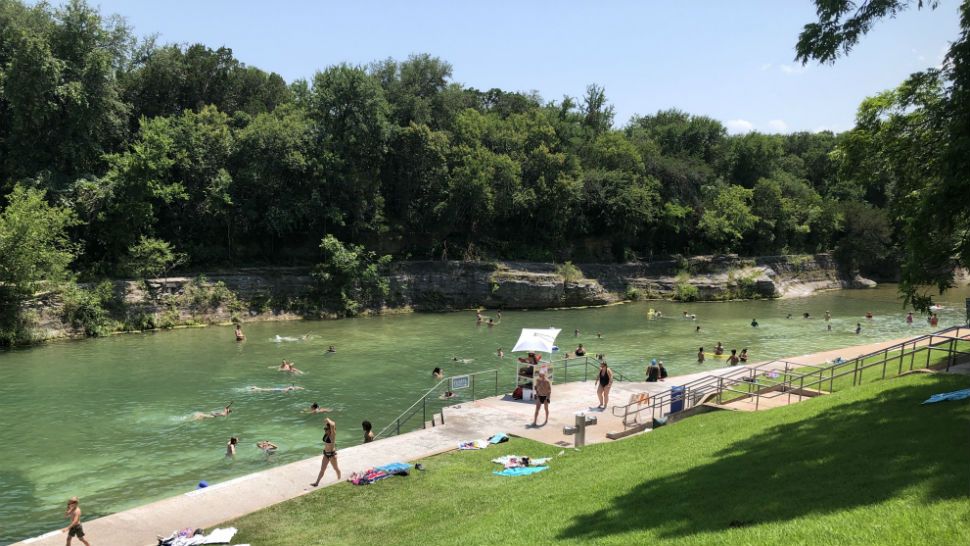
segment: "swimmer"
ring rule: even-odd
[[[824,320],[827,322],[831,320],[831,315],[830,311],[827,310],[825,311]]]
[[[227,417],[233,412],[230,408],[233,403],[232,401],[227,405],[225,406],[223,410],[219,411],[214,411],[206,413],[202,412],[197,412],[193,414],[192,419],[195,420],[201,420],[210,418],[223,417]]]
[[[753,318],[751,322],[751,327],[758,327],[759,325],[756,318]]]
[[[504,358],[505,354],[503,348],[499,347],[497,351],[497,356],[500,358]]]
[[[906,323],[910,325],[913,324],[914,319],[913,318],[913,313],[911,312],[909,312],[906,317]]]
[[[256,443],[256,446],[263,451],[265,455],[269,456],[276,452],[279,447],[272,443],[267,440],[263,440]]]
[[[336,351],[335,346],[331,344],[327,350],[327,353],[335,353]]]
[[[808,312],[804,312],[803,315],[803,319],[810,319],[810,314]]]
[[[466,364],[470,363],[474,361],[474,359],[471,359],[459,358],[457,356],[453,357],[452,362],[458,364]]]
[[[929,323],[931,326],[935,327],[939,324],[939,319],[937,313],[933,313],[930,318]]]
[[[226,458],[233,458],[236,454],[236,446],[238,442],[238,437],[230,437],[230,438],[227,444],[226,451]]]
[[[740,359],[737,355],[737,350],[732,348],[730,356],[728,359],[728,365],[731,366],[736,366],[739,362]]]
[[[701,327],[699,325],[695,327],[695,333],[700,333]]]
[[[865,315],[865,318],[869,320],[872,320],[873,318],[873,314],[869,311],[867,311]]]
[[[328,413],[332,411],[332,408],[327,408],[321,407],[318,403],[315,402],[311,404],[308,413],[313,414]]]
[[[245,336],[241,328],[241,325],[237,323],[235,326],[235,338],[237,342],[240,342],[245,340]]]
[[[439,399],[444,400],[452,398],[457,395],[454,392],[450,391],[446,391],[444,394],[439,397]]]
[[[855,334],[860,334],[862,329],[861,324],[862,323],[857,323],[855,331]]]
[[[495,324],[494,320],[491,318],[489,318],[487,324],[488,327],[493,327]]]
[[[371,422],[365,419],[362,423],[362,429],[364,434],[363,439],[363,443],[369,443],[371,442],[376,438],[372,430],[373,427]]]
[[[704,349],[703,347],[700,347],[697,356],[697,363],[699,364],[703,364],[705,360],[705,356]]]
[[[714,351],[715,356],[719,356],[724,354],[724,350],[725,350],[721,342],[717,342]]]
[[[596,335],[598,339],[602,339],[602,335],[601,332],[597,332]]]
[[[739,359],[741,363],[746,363],[748,359],[748,350],[747,348],[743,348],[739,356]]]
[[[479,323],[483,322],[483,315],[482,315],[480,310],[477,310],[476,313],[476,323],[481,324]]]
[[[664,381],[668,377],[668,373],[664,365],[662,360],[661,360],[657,363],[659,370],[659,377],[660,381]]]
[[[287,392],[299,390],[304,390],[304,388],[300,386],[291,385],[286,387],[274,387],[266,388],[255,386],[251,386],[247,388],[253,392]]]
[[[580,334],[580,330],[578,329],[574,329],[574,337],[578,337]]]
[[[579,344],[576,350],[575,349],[575,354],[577,357],[581,357],[586,355],[586,351],[583,345],[584,344]]]
[[[687,320],[689,319],[689,315],[687,311],[683,311],[683,319]]]
[[[435,367],[433,371],[432,375],[434,379],[440,380],[444,378],[443,370],[439,367]]]
[[[285,360],[283,360],[278,370],[283,372],[297,374],[303,374],[303,371],[296,368],[294,364]]]
[[[788,313],[786,317],[786,319],[790,319],[792,318],[792,314],[790,313]]]
[[[502,313],[500,309],[498,312],[497,310],[497,318],[499,322],[502,318]]]

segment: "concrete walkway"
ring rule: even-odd
[[[495,397],[461,404],[444,409],[447,424],[339,450],[339,460],[344,478],[355,472],[397,461],[414,461],[455,449],[460,441],[482,438],[502,432],[560,446],[572,446],[574,438],[563,433],[564,426],[573,425],[577,411],[597,416],[598,424],[586,429],[586,443],[606,442],[606,433],[624,430],[621,420],[609,411],[597,411],[596,384],[591,381],[553,385],[549,422],[537,427],[531,426],[535,406],[531,402]],[[96,546],[149,546],[157,543],[156,535],[167,535],[173,530],[187,527],[208,528],[315,490],[310,484],[319,472],[320,456],[245,476],[84,523],[85,531]],[[633,394],[643,392],[654,394],[708,375],[720,375],[738,370],[728,367],[674,377],[658,383],[632,382],[614,383],[609,406],[625,404]],[[786,359],[801,364],[820,364],[839,356],[847,358],[879,350],[903,340],[894,340]],[[17,543],[38,546],[64,545],[65,535],[56,531]],[[321,488],[337,482],[335,474],[329,469]],[[543,423],[544,415],[540,412],[539,423]],[[784,364],[771,365],[783,368]]]

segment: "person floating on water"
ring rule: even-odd
[[[267,440],[263,440],[256,443],[257,447],[262,450],[267,457],[273,454],[278,450],[278,446]]]
[[[193,420],[201,420],[210,418],[223,417],[227,417],[233,412],[230,408],[233,403],[232,401],[225,406],[223,410],[219,411],[214,411],[206,413],[202,412],[197,412],[192,416]]]
[[[304,388],[299,386],[292,385],[285,387],[271,387],[267,388],[255,386],[248,387],[249,390],[255,392],[287,392],[299,390],[304,390]]]
[[[235,323],[235,338],[237,342],[240,342],[245,340],[246,339],[244,334],[239,323]]]
[[[700,346],[697,356],[697,363],[699,364],[703,364],[705,360],[704,348]]]
[[[327,408],[321,407],[318,403],[314,402],[311,405],[308,411],[311,415],[312,414],[328,413],[332,411],[331,408]]]
[[[238,442],[238,437],[231,437],[227,443],[226,452],[226,458],[233,458],[236,454],[236,446]]]
[[[756,318],[753,318],[751,322],[751,327],[758,327],[759,325],[759,324]]]
[[[373,441],[375,437],[372,428],[373,428],[372,424],[369,420],[365,420],[362,422],[363,438],[363,443],[369,443]]]
[[[79,507],[79,498],[75,496],[68,500],[65,517],[70,518],[70,524],[60,531],[67,534],[66,546],[70,546],[73,537],[77,537],[84,545],[89,546],[91,545],[85,538],[85,533],[80,521],[81,511]]]
[[[443,370],[439,367],[435,367],[432,373],[433,379],[435,379],[440,380],[444,378]]]
[[[476,323],[480,323],[479,324],[483,321],[483,315],[482,315],[480,310],[476,310]]]

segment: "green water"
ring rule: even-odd
[[[59,527],[65,499],[80,495],[87,519],[191,490],[203,478],[211,483],[319,454],[322,418],[301,413],[312,401],[334,409],[339,447],[359,443],[361,420],[370,419],[379,430],[434,383],[429,372],[439,365],[450,375],[505,366],[503,381],[513,379],[511,360],[500,361],[495,354],[497,347],[511,348],[521,327],[562,327],[559,345],[571,351],[581,341],[591,353],[606,353],[613,367],[633,377],[641,378],[645,358],[662,358],[673,375],[717,367],[724,362],[694,363],[698,345],[710,349],[719,340],[729,349],[748,347],[752,362],[927,332],[932,329],[920,318],[909,327],[893,286],[873,290],[832,292],[795,300],[686,304],[651,302],[581,310],[506,312],[497,327],[476,326],[473,313],[421,314],[320,322],[284,322],[246,325],[247,342],[235,343],[231,328],[214,327],[51,344],[28,349],[0,352],[0,427],[4,431],[0,460],[0,545]],[[963,322],[965,289],[946,295],[939,328]],[[192,422],[192,412],[218,410],[229,400],[234,401],[232,417]],[[296,378],[272,369],[285,357],[307,373]],[[280,446],[280,452],[268,461],[253,444],[266,438]],[[224,458],[225,444],[231,434],[240,437],[239,453],[233,461]],[[248,391],[248,386],[277,387],[291,384],[306,388],[289,393]],[[667,317],[655,321],[645,319],[649,307],[661,309]],[[276,335],[296,338],[310,333],[308,340],[275,342]],[[832,332],[821,318],[827,309],[833,313]],[[683,310],[698,315],[696,323],[679,318]],[[864,325],[860,336],[852,333],[857,321]],[[472,362],[453,365],[453,355]],[[870,322],[862,317],[867,310],[876,315]],[[329,344],[337,345],[337,353],[325,353]],[[813,320],[801,320],[802,312],[812,313]],[[760,328],[748,325],[756,316]]]

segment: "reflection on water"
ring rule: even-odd
[[[724,361],[695,364],[699,346],[710,351],[719,340],[729,349],[747,347],[753,362],[932,331],[924,319],[908,326],[893,286],[874,290],[832,292],[794,300],[687,304],[647,302],[596,309],[518,312],[506,311],[496,327],[476,326],[474,312],[380,317],[340,321],[262,323],[245,326],[248,342],[234,343],[232,329],[218,327],[60,343],[0,353],[0,424],[7,440],[0,444],[0,544],[59,527],[65,499],[78,494],[90,515],[108,513],[192,489],[202,479],[211,483],[319,454],[323,416],[305,412],[314,401],[333,410],[340,446],[359,443],[361,420],[370,419],[379,430],[433,384],[431,369],[441,367],[450,375],[503,367],[502,384],[511,384],[514,372],[511,355],[502,360],[495,355],[499,346],[509,352],[522,327],[560,327],[563,331],[558,342],[565,352],[583,343],[590,354],[605,353],[613,367],[631,377],[641,378],[647,359],[662,358],[673,375],[721,366]],[[963,322],[965,290],[946,294],[939,328]],[[218,411],[232,401],[231,416],[192,421],[193,413]],[[267,438],[281,448],[269,461],[254,443]],[[231,435],[241,439],[236,459],[225,460],[225,443]],[[282,359],[291,360],[305,375],[286,375],[276,369]],[[648,319],[650,308],[661,310],[663,318]],[[283,389],[293,384],[304,389],[291,391],[249,389]],[[683,311],[697,315],[696,321],[681,319]],[[828,309],[833,317],[829,324],[821,318]],[[454,404],[470,395],[461,391]],[[326,352],[332,343],[338,352]]]

